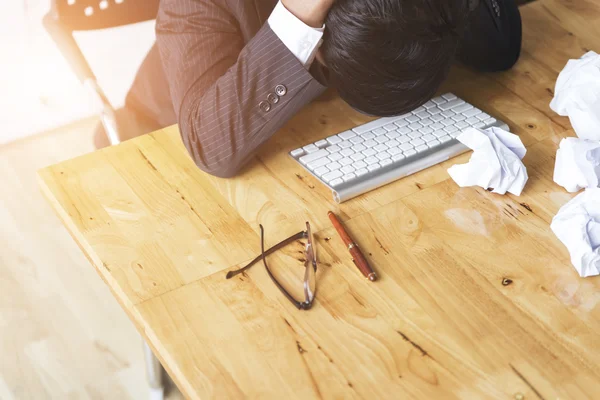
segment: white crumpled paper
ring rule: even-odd
[[[569,192],[576,192],[584,188],[591,188],[598,187],[600,183],[600,141],[596,141],[574,138],[565,138],[561,142],[556,155],[556,160],[554,174],[554,181]]]
[[[526,149],[518,136],[496,127],[483,130],[468,128],[456,138],[474,151],[470,161],[466,164],[455,165],[448,169],[448,173],[460,187],[479,186],[486,189],[492,188],[494,193],[505,194],[507,191],[519,197],[528,179],[526,168],[521,160],[526,155]]]
[[[568,116],[576,133],[581,139],[600,140],[600,55],[591,50],[578,60],[569,60],[558,78],[555,89],[555,95],[550,104],[551,109],[563,116]]]
[[[581,193],[561,208],[552,221],[551,228],[562,243],[568,248],[571,258],[571,262],[581,277],[600,275],[600,188],[593,188]]]

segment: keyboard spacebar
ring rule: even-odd
[[[335,201],[340,203],[365,193],[373,190],[402,178],[413,174],[468,151],[468,148],[458,141],[454,140],[448,143],[449,145],[421,158],[413,160],[408,159],[405,163],[399,163],[396,167],[385,171],[379,170],[372,174],[365,175],[360,181],[354,180],[352,184],[340,186],[333,191]]]

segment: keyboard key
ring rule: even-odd
[[[406,151],[413,149],[413,145],[409,143],[405,143],[401,145],[398,147],[406,153]]]
[[[405,135],[413,131],[411,129],[407,127],[404,127],[399,129],[396,131],[402,135]]]
[[[395,162],[395,161],[399,161],[405,158],[404,154],[400,153],[399,154],[393,155],[391,159]]]
[[[425,108],[421,106],[422,107],[419,107],[412,111],[412,114],[416,114],[415,115],[420,113],[427,110]]]
[[[454,116],[453,115],[452,119],[457,122],[462,121],[466,119],[462,114],[458,114]]]
[[[350,141],[355,144],[361,143],[365,141],[365,139],[360,136],[358,136],[351,138]]]
[[[444,128],[444,125],[443,125],[439,123],[435,123],[430,126],[429,127],[435,131],[435,130],[439,130]]]
[[[369,157],[375,155],[377,153],[373,148],[369,148],[362,152],[366,157]]]
[[[326,150],[330,153],[335,153],[340,151],[342,149],[337,145],[333,145],[326,148]]]
[[[409,123],[409,121],[408,121],[404,119],[397,121],[394,123],[397,127],[401,128],[408,125]]]
[[[423,127],[419,122],[413,122],[415,123],[411,123],[408,127],[413,130],[417,130]]]
[[[446,102],[446,101],[443,97],[439,96],[431,100],[436,104],[439,105]]]
[[[380,164],[382,167],[392,164],[394,162],[390,159],[392,158],[388,158],[383,160],[382,161],[381,159]]]
[[[457,123],[456,122],[455,127],[456,127],[461,130],[466,128],[469,127],[469,124],[464,121],[461,121]]]
[[[433,120],[432,120],[428,117],[426,118],[425,118],[418,122],[420,123],[424,126],[427,126],[433,124]]]
[[[386,136],[380,136],[375,139],[378,144],[384,143],[388,141],[390,139]]]
[[[303,147],[304,151],[305,151],[310,154],[311,153],[313,153],[319,151],[319,147],[313,144],[311,144]]]
[[[368,166],[368,170],[371,171],[371,172],[381,168],[380,164],[378,163],[374,163],[376,164],[372,164]]]
[[[469,118],[470,118],[482,113],[481,110],[480,110],[476,108],[471,108],[473,109],[468,110],[462,114],[466,117]]]
[[[435,115],[433,115],[429,118],[432,120],[437,123],[445,118],[443,115],[439,114]]]
[[[318,168],[326,165],[330,163],[330,160],[326,157],[322,157],[324,158],[321,158],[312,162],[308,163],[307,166],[310,170],[314,170]]]
[[[390,131],[396,130],[397,128],[397,126],[396,125],[392,123],[392,124],[385,125],[383,128],[389,132]]]
[[[484,121],[483,121],[486,125],[490,125],[495,123],[496,122],[498,121],[494,118],[490,118],[488,119]]]
[[[342,141],[343,140],[336,135],[332,135],[334,136],[331,136],[326,139],[330,144],[334,145]]]
[[[450,126],[454,124],[455,122],[455,121],[451,119],[447,119],[440,122],[445,126]]]
[[[347,148],[340,151],[340,154],[346,157],[348,157],[353,154],[354,154],[354,152],[351,148]]]
[[[409,123],[413,123],[419,121],[420,119],[419,117],[415,115],[412,115],[408,117],[407,116],[406,121],[408,121]]]
[[[443,136],[439,138],[439,140],[442,144],[443,143],[450,141],[452,138],[448,135],[444,136]]]
[[[369,157],[364,160],[367,164],[367,165],[371,165],[377,163],[378,163],[379,159],[376,157],[372,157],[374,156],[370,157]]]
[[[346,182],[350,181],[356,178],[357,177],[354,173],[350,173],[343,176],[343,180]]]
[[[453,133],[459,130],[458,129],[458,128],[454,126],[448,126],[444,128],[445,131],[449,133]]]
[[[361,152],[367,148],[362,144],[358,144],[351,147],[352,150],[357,153]]]
[[[421,139],[425,141],[426,142],[430,142],[436,139],[436,137],[431,134],[427,134],[429,135],[424,135]]]
[[[442,111],[441,109],[436,107],[437,108],[435,108],[428,110],[429,114],[432,116],[437,115],[441,113],[442,113]]]
[[[468,118],[465,122],[472,126],[481,122],[475,117],[470,117],[472,118]]]
[[[388,134],[386,134],[387,137],[391,139],[395,139],[401,136],[397,131],[390,131],[392,132],[388,132]]]
[[[328,145],[328,142],[325,140],[320,140],[315,143],[315,144],[317,147],[322,148]]]
[[[427,142],[427,146],[429,146],[431,148],[435,147],[441,144],[439,140],[432,140],[434,141]]]
[[[372,139],[376,136],[372,133],[370,132],[366,132],[368,133],[365,133],[361,135],[363,139],[368,140]]]
[[[330,153],[326,150],[322,149],[315,152],[310,153],[299,158],[300,162],[305,165],[318,159],[326,156]]]
[[[452,109],[455,107],[465,104],[466,103],[462,100],[460,99],[456,99],[451,101],[445,102],[438,104],[439,108],[444,111]]]
[[[414,131],[410,133],[407,135],[413,139],[414,139],[418,138],[424,135],[419,131]]]
[[[430,109],[436,107],[436,105],[433,101],[429,101],[423,105],[423,107],[429,110]]]
[[[406,143],[413,139],[409,136],[407,135],[403,135],[405,136],[400,136],[397,140],[398,142],[402,144],[402,143]]]
[[[317,176],[321,176],[331,171],[325,166],[323,166],[318,168],[313,171]]]
[[[442,129],[441,129],[433,132],[433,135],[438,138],[444,136],[448,134],[446,133],[449,133]]]
[[[336,170],[331,172],[330,172],[322,176],[322,179],[329,183],[330,182],[338,178],[340,178],[344,175],[343,174],[340,170]]]
[[[418,146],[425,144],[425,143],[422,139],[418,138],[417,139],[413,139],[410,143],[411,144],[415,147]]]
[[[345,140],[349,139],[357,135],[356,134],[356,133],[351,130],[350,130],[338,134],[338,137]]]
[[[368,169],[366,167],[362,167],[364,168],[357,169],[355,173],[357,176],[358,177],[362,176],[368,173]]]
[[[334,187],[339,185],[343,183],[343,180],[340,178],[336,179],[335,179],[330,182],[329,183],[330,186]]]
[[[458,97],[451,93],[447,93],[441,96],[448,101],[454,100]]]
[[[393,156],[394,155],[402,153],[402,150],[398,147],[392,147],[388,149],[387,152]]]
[[[361,160],[365,158],[365,155],[362,153],[357,153],[350,156],[354,161],[358,161]]]
[[[467,103],[466,103],[459,106],[455,107],[452,108],[453,111],[458,114],[458,113],[462,113],[473,108],[473,106]]]
[[[334,171],[339,169],[343,166],[338,162],[332,162],[328,164],[328,168],[332,171]]]
[[[428,127],[424,127],[424,128],[419,129],[419,132],[423,134],[423,135],[432,133],[433,131],[434,130]]]
[[[375,146],[379,143],[374,140],[367,140],[369,141],[365,141],[363,144],[365,147],[370,148]]]
[[[386,134],[388,131],[382,128],[380,128],[372,131],[373,134],[375,134],[375,136],[380,136]]]
[[[477,115],[477,118],[482,121],[484,121],[489,118],[491,118],[492,117],[488,114],[484,112],[480,113],[482,114]]]
[[[428,146],[424,144],[425,145],[421,145],[415,148],[416,151],[418,152],[422,152],[429,149],[429,147]]]
[[[343,167],[342,166],[341,171],[346,174],[347,174],[351,173],[355,171],[355,168],[351,165],[347,165]]]
[[[455,115],[456,113],[455,114],[452,110],[448,110],[443,112],[442,113],[441,115],[447,118],[449,118]]]
[[[401,118],[402,117],[387,117],[385,118],[381,118],[351,129],[358,134],[362,134],[383,126],[393,122]]]
[[[416,150],[412,149],[408,150],[404,152],[405,157],[409,157],[414,155],[417,154]]]
[[[305,154],[304,150],[301,148],[291,151],[290,153],[292,157],[296,158]]]
[[[424,119],[429,117],[430,115],[427,111],[424,111],[420,112],[416,114],[419,118]]]
[[[378,152],[382,152],[388,149],[388,147],[384,144],[379,144],[379,145],[374,147],[373,149]]]
[[[486,126],[487,125],[483,122],[479,122],[475,124],[474,123],[473,127],[479,129],[485,128]]]
[[[340,148],[345,149],[351,147],[353,145],[352,142],[348,141],[342,141],[344,142],[340,142],[338,145]]]
[[[388,140],[390,141],[383,143],[389,148],[393,148],[398,146],[401,144],[398,141],[394,140]]]
[[[353,164],[353,165],[357,170],[368,167],[367,166],[367,164],[363,161],[358,161]]]
[[[380,160],[384,160],[389,158],[392,156],[387,151],[383,151],[383,152],[377,154],[376,157]]]
[[[344,157],[340,154],[338,153],[334,153],[330,155],[327,158],[332,161],[336,161]]]
[[[354,160],[348,157],[349,158],[344,158],[340,160],[339,159],[339,163],[343,166],[345,166],[350,165],[354,163]]]

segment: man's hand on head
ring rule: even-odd
[[[307,25],[316,28],[322,28],[328,13],[335,0],[281,0],[283,5],[293,14],[299,19]]]

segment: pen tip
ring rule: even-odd
[[[373,273],[369,275],[368,278],[369,280],[373,282],[377,280],[377,275],[374,273]]]

